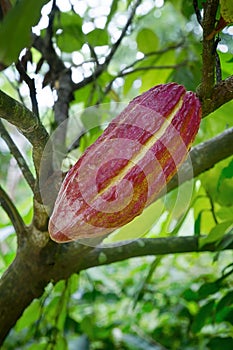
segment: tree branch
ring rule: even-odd
[[[202,116],[204,117],[208,115],[226,103],[232,100],[233,98],[233,76],[231,76],[226,79],[220,82],[216,85],[214,87],[211,93],[211,96],[207,99],[202,100]],[[201,97],[198,92],[198,97],[201,98]]]
[[[202,23],[203,33],[203,40],[202,63],[202,80],[201,84],[199,88],[199,97],[203,100],[210,98],[215,82],[215,47],[214,38],[210,40],[207,39],[208,35],[212,32],[215,26],[216,16],[217,11],[219,2],[218,0],[208,0],[204,5],[204,14]]]
[[[48,134],[46,130],[42,124],[39,118],[28,109],[20,103],[1,91],[0,92],[0,117],[6,120],[17,127],[22,134],[26,137],[33,147],[33,158],[36,171],[38,176],[39,172],[40,164],[43,153],[44,148],[48,140]]]
[[[203,247],[199,247],[199,236],[185,236],[183,237],[168,237],[164,238],[144,239],[139,239],[124,245],[117,245],[113,247],[108,248],[104,248],[98,247],[88,253],[83,263],[82,269],[86,269],[94,266],[98,266],[120,261],[130,258],[134,257],[138,257],[152,255],[163,255],[183,253],[200,252],[212,252],[216,251],[216,243],[211,243],[207,244]],[[233,249],[233,242],[224,249]],[[229,237],[225,236],[222,243]]]
[[[75,84],[74,82],[73,86],[73,91],[80,89],[83,87],[96,80],[107,68],[112,59],[126,34],[128,29],[132,23],[137,9],[140,4],[142,0],[136,0],[134,5],[133,6],[125,26],[122,30],[120,37],[117,40],[113,45],[103,64],[99,64],[91,75],[85,78],[80,82]]]
[[[187,60],[186,60],[182,62],[174,65],[156,65],[140,67],[132,68],[137,62],[136,62],[131,65],[127,67],[126,67],[121,71],[110,81],[105,89],[104,94],[105,96],[111,89],[112,85],[117,78],[120,78],[137,72],[144,71],[154,70],[173,69],[177,69],[183,66],[187,65]],[[100,100],[97,102],[100,103]],[[138,62],[140,61],[139,59]]]
[[[6,143],[10,151],[16,160],[18,165],[21,170],[23,174],[25,179],[32,190],[34,193],[35,187],[35,180],[23,156],[16,145],[4,126],[0,118],[0,133],[3,139]]]
[[[24,233],[25,233],[26,227],[17,209],[12,201],[8,195],[0,185],[0,203],[5,212],[6,212],[14,227],[17,235],[19,239]]]
[[[134,5],[132,7],[131,12],[125,25],[125,26],[122,31],[120,36],[116,42],[113,45],[110,52],[107,57],[105,61],[105,65],[108,65],[116,52],[126,34],[129,27],[131,25],[137,9],[140,4],[142,0],[136,0]]]

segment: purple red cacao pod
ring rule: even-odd
[[[117,117],[113,119],[103,133],[83,154],[67,174],[59,191],[49,223],[49,232],[52,239],[58,242],[65,242],[85,238],[93,238],[107,234],[129,222],[142,213],[145,207],[156,199],[186,158],[192,143],[198,131],[201,118],[201,104],[194,92],[187,92],[184,87],[175,83],[169,83],[156,86],[131,101],[128,105]]]

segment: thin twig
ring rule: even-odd
[[[222,80],[222,76],[221,63],[220,58],[218,53],[216,51],[215,55],[216,69],[216,79],[217,83],[220,83]]]
[[[176,66],[172,66],[172,67],[169,65],[169,68],[167,68],[168,66],[150,66],[144,67],[141,69],[139,67],[133,70],[134,66],[141,62],[145,61],[147,58],[155,56],[161,55],[171,50],[177,49],[183,45],[183,41],[176,44],[172,45],[171,45],[163,49],[146,53],[143,57],[134,61],[125,67],[109,82],[104,91],[103,96],[95,103],[97,104],[101,103],[103,99],[103,97],[107,95],[111,89],[112,85],[117,78],[122,77],[129,74],[133,74],[136,70],[137,69],[138,71],[142,70],[157,69],[173,69],[178,67]],[[186,61],[184,63],[185,64],[188,62]],[[181,62],[181,67],[183,64],[183,62],[182,64]],[[152,67],[154,68],[149,68]]]
[[[133,6],[127,21],[126,24],[122,30],[120,37],[117,40],[112,46],[110,51],[106,58],[104,63],[102,64],[97,65],[95,71],[89,76],[83,79],[81,82],[77,83],[73,83],[73,91],[80,89],[85,86],[97,79],[107,68],[112,59],[126,34],[128,29],[132,23],[133,20],[137,9],[141,2],[141,0],[137,0]]]
[[[139,300],[140,300],[144,293],[145,287],[150,281],[156,269],[159,265],[162,259],[162,256],[157,256],[154,260],[150,265],[146,274],[142,279],[139,286],[138,290],[136,290],[135,297],[134,295],[132,309],[135,309],[136,306]]]
[[[0,185],[0,203],[2,207],[7,214],[11,221],[14,227],[17,234],[17,235],[21,236],[24,232],[25,234],[26,227],[17,209],[12,201],[8,195],[2,187]]]
[[[149,53],[145,53],[143,57],[139,59],[137,59],[123,69],[124,70],[126,70],[132,68],[137,64],[141,62],[146,60],[148,58],[154,56],[159,56],[172,50],[174,50],[181,47],[184,43],[184,41],[182,41],[176,44],[172,45],[171,45],[167,47],[160,50],[148,52]]]
[[[34,79],[30,78],[26,72],[21,62],[19,60],[16,64],[16,67],[19,73],[21,78],[27,85],[29,89],[30,96],[32,105],[32,110],[34,114],[38,117],[39,117],[39,113],[38,104],[36,96],[36,92],[35,83]]]
[[[21,170],[23,174],[25,179],[29,185],[33,192],[34,192],[35,184],[35,180],[22,154],[19,150],[18,148],[11,137],[0,119],[0,133],[3,139],[6,143],[10,151],[16,160],[18,165]]]
[[[219,2],[216,0],[208,0],[204,5],[204,15],[202,23],[203,25],[203,41],[202,64],[202,80],[201,85],[199,88],[199,96],[201,100],[205,100],[210,98],[214,87],[215,81],[215,43],[214,38],[211,40],[208,39],[208,35],[211,33],[215,26],[215,20]]]
[[[104,92],[104,95],[108,95],[107,94],[111,89],[112,85],[117,78],[119,78],[132,74],[136,72],[154,70],[172,69],[176,69],[181,67],[185,65],[187,65],[188,62],[186,60],[176,65],[161,65],[138,67],[131,70],[125,70],[129,68],[128,67],[124,68],[121,72],[117,73],[119,74],[113,78],[109,83],[106,88]],[[97,102],[100,103],[100,101]]]
[[[210,210],[212,214],[213,218],[213,219],[216,225],[218,224],[218,220],[215,213],[215,207],[214,202],[209,192],[207,191],[206,190],[207,196],[208,197],[210,204],[211,208]]]
[[[120,36],[116,42],[113,45],[110,52],[107,57],[105,61],[105,64],[108,65],[114,55],[121,43],[123,39],[126,35],[128,29],[132,23],[134,17],[137,9],[140,4],[142,0],[137,0],[133,6],[130,14],[124,28],[123,29]]]
[[[201,13],[198,6],[198,2],[197,0],[193,0],[193,5],[196,16],[198,22],[202,27],[202,18]]]

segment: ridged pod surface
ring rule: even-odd
[[[156,199],[186,158],[190,147],[198,131],[201,118],[201,108],[199,100],[193,92],[187,92],[184,87],[175,83],[170,83],[156,86],[132,100],[129,104],[108,126],[100,137],[88,148],[67,174],[59,191],[49,223],[49,231],[51,238],[57,242],[65,242],[85,238],[92,238],[107,234],[129,222],[142,213],[143,209]]]

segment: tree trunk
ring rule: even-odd
[[[30,304],[33,299],[40,296],[43,292],[44,288],[48,281],[44,280],[40,281],[40,275],[36,275],[30,267],[30,261],[24,259],[22,254],[18,254],[13,262],[2,277],[0,281],[0,311],[1,309],[0,318],[0,345],[2,344],[10,329],[14,326],[16,322],[21,316],[26,307]]]

